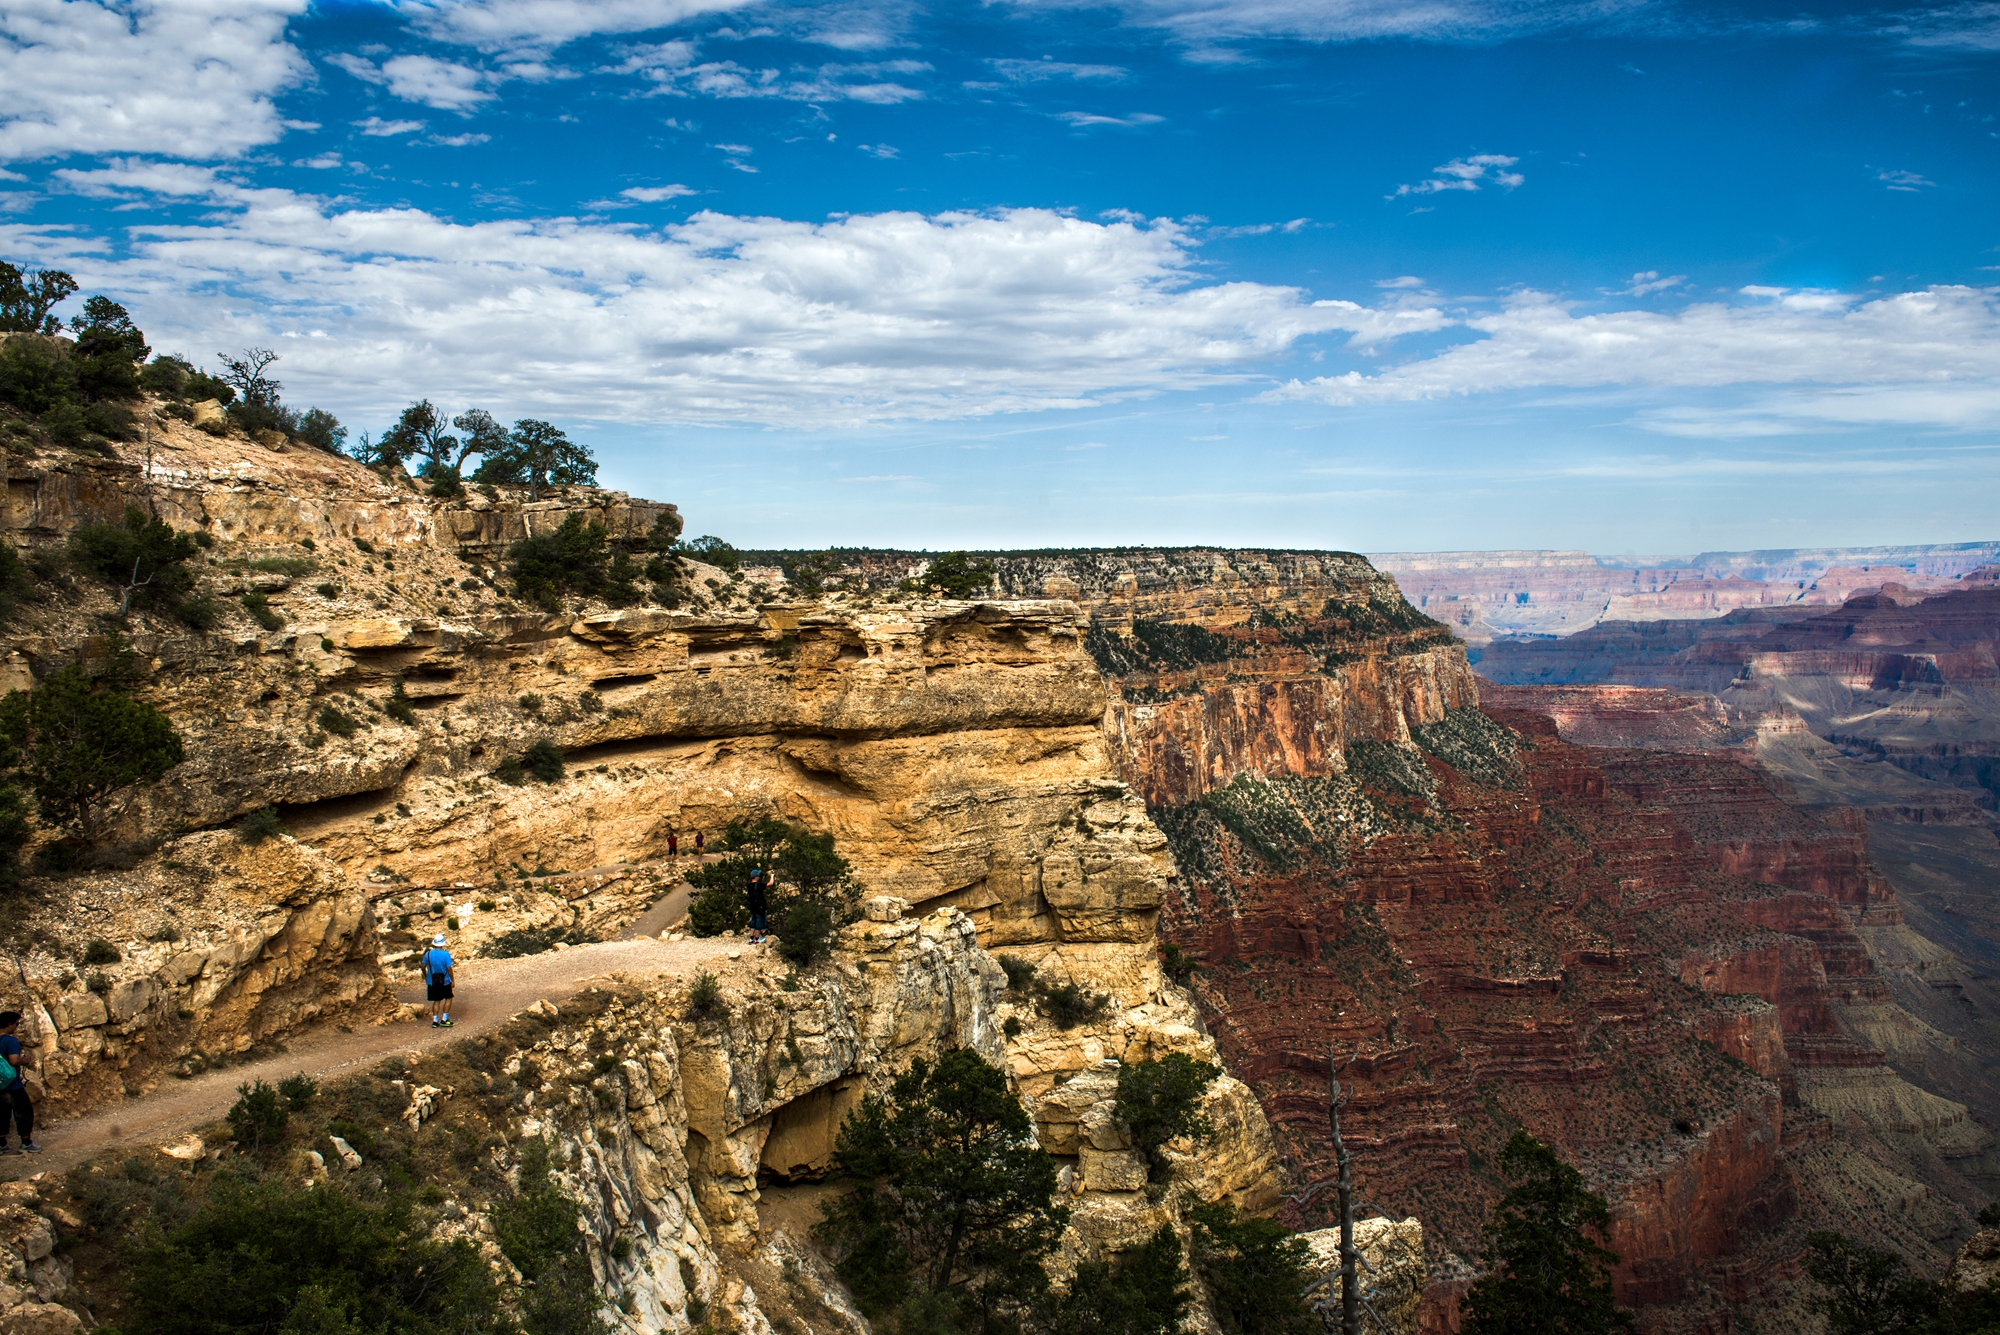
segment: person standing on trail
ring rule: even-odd
[[[450,1012],[454,981],[454,960],[446,948],[447,939],[444,933],[434,935],[430,948],[423,953],[421,964],[427,986],[427,998],[430,1004],[432,1027],[452,1027]]]
[[[761,869],[752,869],[746,889],[750,918],[750,943],[754,945],[764,945],[764,936],[767,926],[768,903],[766,878]]]
[[[678,858],[678,834],[670,829],[667,836],[668,850],[670,858]]]
[[[5,1076],[4,1085],[0,1085],[0,1097],[4,1097],[6,1103],[0,1106],[0,1153],[40,1153],[41,1147],[32,1140],[34,1107],[25,1086],[24,1072],[36,1060],[25,1052],[16,1032],[22,1018],[20,1011],[0,1011],[0,1062],[4,1063],[0,1076]],[[5,1143],[10,1120],[19,1131],[19,1149],[9,1149]]]
[[[695,854],[698,858],[704,854],[704,834],[700,831],[696,831],[694,842]]]

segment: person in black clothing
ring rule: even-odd
[[[0,1053],[15,1070],[14,1078],[0,1090],[0,1153],[38,1153],[41,1147],[33,1141],[34,1106],[26,1089],[23,1077],[25,1070],[35,1062],[32,1054],[26,1054],[16,1033],[22,1017],[19,1011],[0,1011]],[[5,1142],[9,1121],[18,1129],[19,1149],[8,1148]]]
[[[768,877],[761,869],[752,869],[746,889],[750,918],[750,944],[762,946],[767,928],[768,901],[767,897]]]

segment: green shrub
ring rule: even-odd
[[[749,922],[749,911],[746,897],[741,890],[725,886],[714,886],[700,891],[691,898],[688,910],[688,930],[693,936],[707,938],[745,930]]]
[[[253,1083],[240,1085],[238,1089],[239,1098],[226,1115],[232,1139],[245,1148],[256,1148],[281,1141],[288,1124],[289,1112],[278,1091],[259,1078]]]
[[[591,938],[576,929],[553,926],[538,928],[520,928],[501,934],[488,942],[482,951],[483,957],[497,959],[517,958],[545,952],[559,943],[574,945],[588,944]]]
[[[527,774],[519,757],[507,757],[500,762],[492,772],[494,779],[513,786],[520,786],[526,782]]]
[[[1187,954],[1176,944],[1169,942],[1162,946],[1160,954],[1161,969],[1174,984],[1185,987],[1194,973],[1200,971],[1202,966],[1198,958]]]
[[[95,838],[97,819],[109,795],[134,784],[155,781],[185,758],[181,740],[165,714],[121,692],[106,679],[92,677],[80,663],[53,672],[29,691],[13,691],[0,701],[0,737],[13,744],[16,773],[33,790],[41,819],[46,825],[75,827],[86,838]],[[123,655],[114,648],[111,671],[123,672]]]
[[[679,549],[699,561],[733,573],[741,568],[741,553],[729,543],[711,535],[703,535],[681,545]]]
[[[1041,989],[1039,1010],[1060,1030],[1066,1030],[1095,1019],[1107,1009],[1110,999],[1106,994],[1088,992],[1075,983],[1071,982]]]
[[[806,967],[825,958],[830,951],[836,928],[832,909],[825,903],[816,899],[803,899],[792,904],[772,921],[778,936],[778,953],[797,967]]]
[[[323,705],[317,717],[318,725],[326,732],[342,738],[352,738],[360,726],[357,721],[345,714],[332,704],[328,703]]]
[[[543,706],[544,698],[538,693],[524,693],[519,697],[517,702],[518,706],[524,713],[537,714]]]
[[[1044,1325],[1048,1335],[1166,1335],[1179,1330],[1193,1300],[1180,1243],[1171,1225],[1162,1225],[1146,1243],[1115,1262],[1085,1261],[1078,1265],[1067,1293],[1053,1306]]]
[[[1312,1278],[1310,1245],[1271,1219],[1239,1214],[1227,1199],[1210,1204],[1196,1203],[1192,1210],[1191,1255],[1223,1335],[1322,1335],[1325,1325],[1302,1295]]]
[[[192,629],[203,631],[213,629],[222,619],[222,605],[216,600],[203,595],[184,599],[172,609],[175,619]]]
[[[1010,1039],[1017,1037],[1025,1029],[1019,1017],[1010,1016],[1003,1022],[1002,1029],[1003,1035]]]
[[[1031,993],[1036,972],[1035,966],[1030,962],[1011,956],[995,956],[1006,976],[1009,991],[1025,995]]]
[[[824,1203],[815,1236],[836,1258],[837,1270],[865,1315],[905,1331],[1005,1329],[1033,1313],[1043,1300],[1048,1282],[1040,1264],[1064,1233],[1069,1211],[1054,1204],[1055,1162],[1038,1146],[1028,1115],[1000,1072],[968,1048],[944,1054],[934,1065],[919,1058],[883,1095],[868,1095],[840,1129],[835,1154],[835,1169],[851,1190]]]
[[[187,564],[199,550],[195,540],[131,505],[121,524],[83,524],[71,533],[67,546],[74,565],[123,591],[120,609],[153,607],[172,611],[191,595],[196,577]]]
[[[316,586],[314,591],[320,596],[330,600],[338,597],[341,591],[340,586],[331,582],[322,582]]]
[[[293,1113],[302,1113],[316,1100],[319,1090],[317,1082],[302,1072],[283,1078],[277,1086],[278,1092],[284,1099],[289,1110]]]
[[[405,726],[417,726],[417,717],[411,702],[407,696],[402,678],[398,677],[393,684],[392,691],[384,710],[389,717]]]
[[[992,562],[974,558],[963,552],[944,553],[933,559],[923,573],[903,580],[898,587],[905,592],[934,593],[947,598],[961,599],[973,597],[976,593],[992,584],[995,570]]]
[[[572,512],[554,533],[529,537],[516,544],[509,552],[510,572],[515,582],[517,596],[550,612],[561,612],[565,596],[594,597],[603,593],[609,581],[609,552],[607,531],[597,521],[585,522],[579,513]]]
[[[254,846],[286,832],[274,807],[267,806],[250,812],[238,826],[238,837],[244,844]]]
[[[92,938],[88,942],[80,958],[82,964],[88,966],[115,964],[121,962],[123,956],[114,945],[102,938]]]
[[[1119,1069],[1115,1108],[1117,1117],[1126,1126],[1134,1145],[1147,1159],[1151,1181],[1162,1180],[1170,1170],[1163,1148],[1173,1139],[1184,1136],[1198,1143],[1213,1135],[1215,1129],[1199,1109],[1207,1087],[1222,1074],[1221,1068],[1175,1052],[1162,1059],[1123,1064]]]
[[[501,1328],[499,1284],[469,1240],[438,1244],[429,1237],[429,1222],[415,1216],[402,1200],[367,1204],[340,1182],[322,1182],[306,1189],[277,1174],[254,1179],[218,1174],[208,1201],[184,1221],[147,1235],[139,1244],[126,1283],[135,1326],[157,1335],[338,1335],[364,1331],[393,1331],[400,1335],[453,1335]]]
[[[711,972],[704,970],[699,973],[690,991],[687,1012],[688,1018],[697,1020],[704,1019],[715,1013],[720,1006],[721,996],[719,979]]]
[[[529,747],[523,755],[521,762],[526,772],[544,784],[553,784],[560,781],[564,772],[564,756],[562,751],[546,738],[537,741]]]
[[[272,610],[267,595],[260,592],[252,592],[242,598],[242,605],[247,613],[266,631],[275,631],[281,629],[285,623],[282,617]]]
[[[0,346],[0,398],[29,414],[38,416],[68,402],[74,388],[74,378],[66,351],[54,338],[32,337],[12,337]]]

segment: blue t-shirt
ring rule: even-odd
[[[15,1079],[4,1087],[5,1091],[21,1090],[25,1088],[21,1073],[23,1069],[20,1060],[23,1050],[22,1044],[14,1034],[0,1035],[0,1056],[4,1056],[16,1069]]]
[[[446,972],[453,968],[454,962],[448,951],[442,948],[433,947],[427,950],[423,957],[423,965],[428,981],[441,982]]]

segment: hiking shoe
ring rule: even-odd
[[[23,1143],[19,1152],[24,1153],[38,1153],[42,1152],[42,1147],[38,1144],[31,1141]]]
[[[440,1020],[433,1016],[430,1021],[431,1027],[440,1027]]]
[[[453,1027],[453,1023],[449,1018],[442,1020],[439,1027],[448,1028]]]

